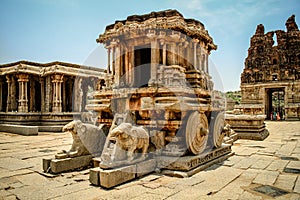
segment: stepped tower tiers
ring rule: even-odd
[[[159,80],[159,72],[164,66],[177,65],[186,71],[194,69],[200,71],[204,74],[208,74],[208,57],[212,49],[216,50],[217,46],[213,42],[207,31],[202,23],[193,19],[185,19],[177,10],[165,10],[167,11],[155,12],[144,15],[133,15],[122,21],[117,21],[113,24],[107,26],[104,33],[99,36],[97,42],[104,44],[108,52],[108,65],[107,72],[113,76],[116,87],[125,85],[137,87],[141,84],[152,85],[158,84]],[[133,72],[140,73],[136,67],[144,68],[140,66],[151,63],[149,70],[143,71],[145,80],[138,80],[139,78]]]
[[[248,55],[245,61],[245,67],[241,76],[242,105],[250,105],[254,108],[255,106],[262,113],[267,115],[267,119],[271,117],[271,112],[280,112],[281,118],[290,119],[299,119],[300,115],[300,32],[295,20],[295,15],[291,15],[285,23],[287,31],[280,30],[272,31],[265,33],[264,27],[262,24],[258,25],[255,34],[251,37],[250,46],[248,50]],[[275,43],[273,38],[276,34],[277,44]]]

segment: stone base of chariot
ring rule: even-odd
[[[209,167],[214,164],[219,163],[225,160],[229,157],[233,155],[231,149],[231,145],[227,144],[223,144],[220,148],[195,156],[171,157],[173,156],[161,156],[151,159],[147,160],[131,165],[123,166],[112,169],[104,169],[97,167],[91,169],[89,179],[91,184],[109,189],[126,182],[133,180],[151,173],[159,169],[162,174],[179,177],[188,177],[205,169]]]
[[[226,123],[230,124],[231,128],[237,133],[239,139],[261,140],[264,140],[269,135],[269,131],[266,128],[264,121],[266,116],[264,115],[239,115],[227,114],[226,113],[225,118]]]
[[[78,169],[87,168],[90,166],[91,166],[92,160],[92,155],[83,155],[85,156],[80,156],[72,158],[64,158],[56,159],[58,158],[48,159],[43,159],[42,163],[43,169],[44,173],[58,174],[58,173],[70,171]]]
[[[162,156],[157,159],[157,167],[162,170],[161,171],[162,174],[178,177],[184,178],[185,177],[189,177],[213,165],[221,162],[225,160],[234,154],[231,149],[232,144],[221,144],[223,145],[219,148],[209,151],[199,154],[201,155],[178,157],[180,158],[172,157]]]
[[[130,181],[148,174],[153,172],[156,170],[157,166],[157,161],[154,159],[149,159],[132,165],[122,166],[116,168],[110,169],[103,169],[99,167],[93,168],[90,171],[89,177],[90,183],[94,185],[99,186],[106,188],[112,188],[123,183]]]

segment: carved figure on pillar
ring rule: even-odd
[[[18,108],[18,112],[28,112],[28,105],[27,88],[28,88],[27,84],[29,80],[28,78],[28,74],[18,74],[17,77],[18,77],[19,87],[19,97],[18,104],[19,102]]]

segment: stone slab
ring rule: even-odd
[[[54,174],[63,172],[68,171],[74,170],[80,168],[89,166],[92,160],[92,155],[88,155],[84,156],[81,156],[72,158],[58,159],[52,159],[50,163],[50,173],[54,173]],[[44,166],[46,167],[48,162],[50,162],[46,159],[43,160],[43,164],[44,172],[45,170]]]
[[[5,132],[18,134],[27,136],[31,136],[38,135],[38,126],[28,126],[20,125],[4,124],[0,124],[0,131]]]
[[[137,169],[136,170],[136,176],[139,177],[143,176],[155,171],[156,167],[157,167],[157,163],[155,159],[151,159],[149,160],[145,160],[147,161],[141,162],[136,164]]]
[[[56,126],[38,126],[38,131],[41,132],[62,132],[62,130],[63,126],[61,124],[60,126],[58,125]]]
[[[249,130],[247,129],[241,130],[237,130],[233,129],[237,132],[238,136],[238,139],[244,139],[257,140],[261,141],[268,137],[269,135],[269,131],[266,129],[265,129],[262,131]]]
[[[131,166],[126,166],[114,169],[108,170],[106,170],[100,169],[100,186],[101,186],[105,188],[111,188],[118,185],[134,179],[136,178],[136,165],[129,165]]]
[[[220,163],[232,156],[235,154],[233,153],[228,153],[230,154],[226,154],[216,159],[210,161],[197,167],[193,169],[188,171],[184,171],[168,170],[162,170],[162,172],[161,173],[165,175],[177,177],[182,178],[186,178],[192,176],[197,173],[206,169],[215,164]]]
[[[192,156],[187,156],[176,158],[178,157],[172,157],[162,156],[158,158],[158,168],[179,171],[189,171],[202,165],[229,153],[231,152],[231,145],[226,144],[219,148],[203,154]]]

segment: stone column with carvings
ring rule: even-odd
[[[56,75],[52,75],[53,93],[52,98],[53,96],[52,107],[52,112],[62,112],[62,107],[61,90],[61,84],[63,81],[63,75],[59,74],[54,74]]]
[[[50,102],[52,98],[50,97],[52,97],[51,92],[51,78],[52,77],[48,76],[44,79],[46,79],[46,84],[45,91],[46,89],[45,100],[45,110],[43,111],[48,112],[50,112],[50,104],[51,106]]]
[[[82,84],[82,78],[77,77],[74,82],[74,111],[77,112],[81,112],[82,108],[82,99],[83,95]]]
[[[112,73],[114,76],[115,72],[115,47],[112,47]]]
[[[159,45],[157,40],[156,37],[152,37],[151,40],[151,75],[149,83],[150,87],[151,85],[155,85],[157,82],[157,66],[159,62]]]
[[[130,47],[129,56],[129,73],[128,71],[129,77],[128,83],[131,87],[133,85],[134,69],[134,46],[132,46]]]
[[[116,56],[115,61],[115,85],[118,86],[119,86],[120,82],[120,69],[121,65],[120,67],[121,62],[120,55],[121,57],[120,53],[120,49],[121,50],[119,45],[118,44],[115,48],[115,52]]]
[[[40,90],[41,94],[41,112],[44,112],[45,110],[45,83],[44,78],[40,77],[40,79],[39,79],[41,91]]]
[[[6,75],[7,85],[7,103],[6,112],[10,112],[11,110],[11,77],[8,75]]]
[[[166,54],[167,51],[166,46],[166,42],[164,42],[163,45],[163,54],[162,52],[163,56],[162,54],[163,59],[162,57],[163,63],[163,65],[166,65],[166,56],[167,52]]]
[[[16,96],[17,98],[17,90],[15,76],[12,76],[11,79],[11,107],[12,111],[17,111],[18,109],[18,102]]]
[[[194,69],[198,69],[197,62],[197,40],[193,39],[193,61]]]
[[[206,70],[204,71],[208,74],[209,73],[208,60],[208,53],[206,53],[205,56],[205,68]]]
[[[28,104],[27,87],[28,86],[27,84],[29,80],[28,77],[29,77],[28,74],[18,74],[17,76],[19,84],[19,99],[18,104],[19,102],[18,108],[18,112],[28,112]]]
[[[111,55],[110,54],[111,51],[109,47],[107,50],[108,56],[107,70],[107,73],[111,73],[110,64],[111,66],[110,62],[111,64],[110,59]]]

